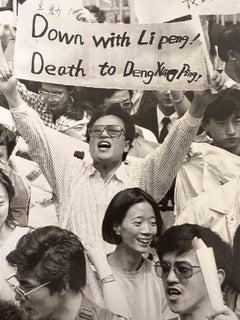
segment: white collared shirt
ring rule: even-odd
[[[158,129],[158,134],[159,136],[162,130],[163,126],[163,125],[162,121],[164,117],[168,117],[169,118],[171,122],[168,125],[168,130],[169,132],[175,122],[178,118],[178,114],[176,112],[169,116],[165,116],[160,109],[158,105],[157,107],[157,113]]]
[[[240,175],[236,178],[231,180],[227,183],[212,190],[201,193],[200,195],[189,200],[176,220],[176,226],[185,223],[197,224],[208,228],[220,235],[225,241],[232,245],[236,230],[239,225],[240,192],[239,187]]]

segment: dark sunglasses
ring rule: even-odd
[[[111,138],[120,138],[121,135],[125,135],[125,131],[118,125],[93,125],[92,127],[88,129],[88,133],[91,138],[95,138],[101,136],[104,131],[105,130]]]
[[[192,277],[194,268],[200,268],[200,266],[194,266],[189,263],[190,262],[184,261],[176,261],[173,265],[168,262],[164,261],[161,262],[159,261],[155,263],[155,271],[158,277],[163,278],[167,278],[171,270],[173,269],[176,275],[179,279],[183,279]]]

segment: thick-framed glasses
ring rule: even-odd
[[[12,276],[6,279],[6,281],[15,292],[16,293],[20,295],[22,299],[28,299],[28,296],[32,293],[46,286],[50,283],[49,281],[42,284],[28,291],[26,291],[23,289],[19,287],[19,282],[15,275]]]
[[[183,279],[192,277],[194,268],[200,268],[200,266],[194,266],[189,263],[190,262],[184,261],[176,261],[173,265],[168,262],[164,261],[160,262],[161,261],[157,261],[155,264],[155,269],[156,275],[160,278],[167,278],[169,274],[172,269],[174,270],[175,274],[179,279]]]
[[[59,93],[49,92],[42,89],[39,92],[40,95],[46,100],[50,98],[50,96],[53,100],[57,101],[60,101],[63,97],[65,94],[65,92]]]
[[[120,138],[121,135],[125,135],[125,131],[118,125],[93,125],[92,127],[88,129],[89,136],[92,138],[94,138],[99,137],[106,129],[106,131],[111,138]]]

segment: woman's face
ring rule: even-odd
[[[117,234],[121,236],[122,240],[122,244],[128,248],[136,252],[143,253],[147,252],[154,237],[157,233],[156,217],[153,209],[151,205],[147,202],[141,202],[135,204],[130,207],[126,213],[125,217],[120,225],[115,226],[115,230]]]
[[[8,193],[6,189],[2,183],[0,183],[0,227],[4,224],[7,218],[9,210],[9,200]]]

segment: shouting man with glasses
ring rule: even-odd
[[[53,130],[46,128],[36,112],[24,103],[17,90],[17,81],[4,57],[0,55],[1,60],[0,69],[1,80],[0,89],[7,98],[18,130],[29,145],[30,155],[39,165],[59,200],[59,220],[61,226],[70,230],[79,236],[83,242],[93,242],[104,243],[101,236],[101,226],[106,208],[115,194],[124,189],[132,187],[138,187],[149,193],[158,202],[164,197],[183,162],[185,155],[188,151],[191,143],[197,132],[203,114],[207,104],[214,98],[209,91],[200,91],[196,93],[195,98],[189,110],[176,124],[163,144],[147,157],[138,161],[130,163],[124,162],[131,147],[135,132],[134,124],[130,115],[118,105],[102,105],[96,110],[88,124],[88,132],[87,136],[92,163],[74,158],[73,151],[69,147],[74,140]],[[216,76],[212,78],[215,89],[223,89],[223,84],[220,77]],[[75,139],[76,145],[82,142]]]
[[[218,319],[236,319],[236,317],[231,310],[226,307],[222,312],[216,313],[212,310],[207,290],[204,281],[196,254],[193,249],[192,244],[193,237],[201,238],[207,246],[213,248],[215,258],[218,271],[219,281],[223,289],[227,281],[231,266],[231,249],[229,245],[221,239],[221,237],[209,229],[197,225],[183,224],[184,225],[174,226],[165,231],[159,240],[157,251],[160,260],[155,265],[156,272],[159,277],[163,278],[163,282],[168,303],[171,310],[180,315],[181,320],[193,320],[206,319],[210,317]]]

